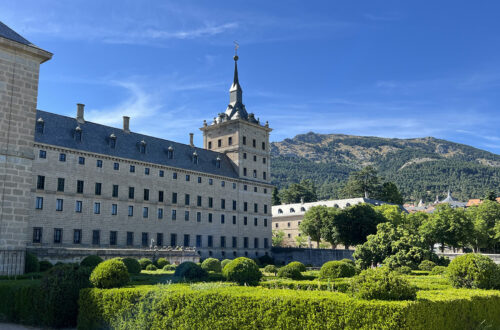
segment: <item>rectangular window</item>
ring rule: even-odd
[[[264,142],[262,142],[262,150],[265,150],[266,148],[266,143]]]
[[[95,195],[101,195],[102,189],[102,184],[100,183],[95,183]]]
[[[244,191],[247,191],[248,188],[247,185],[244,185]]]
[[[148,201],[149,199],[149,189],[144,189],[144,194],[143,198],[144,196],[144,201]]]
[[[258,204],[256,203],[254,203],[254,213],[258,213]]]
[[[221,187],[225,187],[225,181],[221,181]]]
[[[196,235],[196,246],[197,248],[201,248],[202,246],[202,236],[200,235]]]
[[[164,193],[163,191],[159,191],[158,194],[158,200],[159,202],[163,202],[164,200]]]
[[[135,190],[134,187],[129,187],[129,191],[128,195],[129,199],[134,199],[134,194]]]
[[[134,207],[132,206],[128,206],[128,216],[131,217],[133,216],[133,211]]]
[[[208,235],[207,246],[209,247],[213,247],[213,237],[212,235]]]
[[[33,230],[33,243],[41,243],[42,241],[42,228],[40,227],[34,227]]]
[[[118,193],[119,187],[118,185],[113,185],[112,190],[112,197],[118,197]]]
[[[175,171],[173,174],[173,179],[176,180],[177,178],[177,174]]]
[[[148,207],[143,207],[143,218],[148,218],[148,215],[149,211]]]
[[[218,147],[221,147],[222,145],[222,140],[220,139],[218,139]]]
[[[237,237],[234,237],[233,235],[232,240],[232,248],[237,248]]]
[[[266,180],[267,180],[267,174],[264,170],[263,175],[263,179]]]
[[[142,245],[143,247],[147,247],[149,243],[148,240],[148,233],[144,232],[142,234]]]
[[[189,194],[185,194],[185,205],[190,205],[190,196]]]
[[[254,218],[254,226],[257,226],[258,224],[258,218]]]
[[[134,233],[132,232],[127,232],[127,246],[133,246],[134,242]]]
[[[200,207],[202,206],[202,196],[197,196],[197,206]]]
[[[189,219],[189,211],[185,211],[185,221],[188,221]]]
[[[208,149],[212,149],[212,143],[210,140],[208,143]]]
[[[201,222],[201,212],[197,212],[197,222]]]
[[[259,248],[259,242],[258,238],[254,238],[254,247],[255,249]]]
[[[63,211],[63,199],[57,199],[56,202],[56,211]]]
[[[246,136],[243,136],[243,142],[242,140],[243,145],[246,145]]]
[[[134,165],[130,165],[129,169],[130,173],[135,173],[135,166]]]
[[[257,160],[257,156],[255,154],[253,157],[254,162],[258,161]]]
[[[95,202],[94,205],[94,214],[100,214],[100,202]]]
[[[103,161],[101,160],[97,160],[96,163],[96,167],[98,168],[102,168],[103,164]]]
[[[60,153],[59,157],[59,161],[64,162],[66,161],[66,154],[62,153]]]
[[[163,245],[163,233],[157,233],[156,241],[156,245],[159,247],[162,247]]]
[[[80,165],[84,165],[85,163],[85,158],[83,157],[79,157],[79,161],[78,161]]]
[[[248,210],[248,202],[244,202],[244,212],[247,212]]]
[[[116,245],[117,245],[117,231],[110,231],[109,244],[113,246]]]
[[[208,222],[211,223],[212,223],[213,217],[212,213],[209,213],[208,216]]]
[[[237,210],[237,202],[238,201],[234,200],[232,202],[232,208],[233,210]]]
[[[42,189],[42,190],[44,189],[45,181],[45,176],[38,175],[37,182],[37,189]]]
[[[244,237],[244,248],[248,248],[248,237]]]
[[[232,145],[232,137],[228,137],[228,145]]]
[[[74,229],[73,234],[73,244],[81,244],[82,234],[82,230],[80,229]]]
[[[208,183],[209,181],[209,185],[213,185],[213,179],[209,178]]]
[[[267,227],[267,218],[265,218],[264,221],[264,227]]]
[[[264,156],[263,160],[263,164],[266,164],[266,158]]]
[[[62,229],[58,228],[55,228],[54,231],[54,243],[57,244],[63,243],[62,242]]]
[[[186,181],[190,181],[190,175],[187,174],[185,177],[185,179]]]
[[[82,211],[82,201],[76,201],[75,204],[75,212],[77,213],[81,213]]]
[[[252,144],[252,145],[255,149],[256,145],[256,141],[257,140],[253,139]]]
[[[92,233],[92,244],[95,245],[99,245],[100,243],[100,230],[93,230]]]
[[[268,207],[267,204],[264,204],[264,212],[266,215],[268,211]]]
[[[264,238],[264,248],[267,248],[265,249],[269,248],[268,239],[269,238]]]
[[[63,178],[58,178],[57,189],[57,191],[62,192],[64,192],[65,186],[65,179]]]
[[[221,248],[225,248],[226,247],[226,243],[225,236],[221,236],[220,239],[220,246]]]
[[[232,221],[233,225],[236,225],[236,217],[234,214],[232,217]]]
[[[244,225],[246,226],[248,223],[248,217],[245,216],[244,219]]]
[[[236,189],[237,186],[236,183],[233,183],[232,185],[234,190],[235,189]]]
[[[247,176],[247,168],[245,168],[247,167],[243,168],[243,175],[246,176]]]
[[[170,239],[170,244],[173,248],[174,247],[177,245],[177,235],[175,234],[171,234]]]
[[[190,236],[189,234],[185,234],[184,237],[184,247],[189,247],[190,245]]]
[[[173,208],[171,214],[172,220],[176,220],[176,210],[174,209]]]
[[[222,224],[226,223],[225,222],[225,215],[223,214],[221,214],[221,219],[220,217],[221,223]]]
[[[44,150],[39,150],[39,158],[45,159],[46,157],[46,151]]]
[[[114,170],[119,170],[119,163],[115,162],[113,166]]]
[[[253,170],[253,178],[257,178],[257,171],[255,170]]]
[[[43,197],[36,197],[36,209],[43,209]]]
[[[257,187],[254,187],[254,192],[257,192]]]
[[[197,180],[198,183],[202,183],[202,178],[200,177],[198,177]]]
[[[247,153],[243,153],[243,159],[247,159]]]
[[[172,194],[172,203],[175,204],[177,203],[177,194],[178,193],[174,192]]]
[[[163,219],[163,208],[158,208],[158,219]]]
[[[164,170],[159,170],[159,177],[164,177]]]
[[[112,208],[111,213],[113,215],[117,215],[117,204],[112,204]]]
[[[208,206],[209,208],[213,208],[213,199],[212,197],[208,197]]]
[[[225,199],[221,199],[221,209],[225,209]]]
[[[150,168],[145,168],[145,175],[149,175],[150,173]]]

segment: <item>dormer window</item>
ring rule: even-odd
[[[173,159],[174,153],[174,148],[171,146],[169,146],[167,152],[167,158],[169,159]]]
[[[219,168],[221,167],[221,160],[219,156],[216,158],[216,167]]]
[[[290,213],[295,213],[295,212],[294,208],[290,208]]]
[[[146,152],[146,143],[143,139],[140,143],[140,153],[145,154]]]
[[[307,210],[303,207],[302,206],[300,210],[302,211],[300,212],[304,212]]]
[[[334,204],[334,208],[339,208],[339,205],[338,204]]]
[[[44,133],[44,121],[41,117],[37,120],[36,125],[36,132],[42,134]]]
[[[278,209],[278,214],[282,214],[283,212],[283,210],[282,209]]]
[[[78,125],[75,129],[75,139],[77,142],[81,142],[82,138],[82,130]]]
[[[196,151],[194,152],[193,153],[193,162],[194,164],[198,164],[198,155]]]
[[[113,133],[112,133],[109,138],[110,138],[110,146],[111,148],[115,148],[116,146],[116,135]]]

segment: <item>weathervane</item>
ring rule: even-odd
[[[237,41],[233,41],[235,45],[235,51],[234,60],[236,61],[238,60],[237,51],[239,47],[239,45]]]

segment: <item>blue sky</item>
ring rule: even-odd
[[[120,128],[123,114],[131,116],[131,130],[186,143],[190,132],[195,132],[195,143],[201,144],[200,128],[204,119],[210,120],[227,107],[233,71],[233,40],[239,41],[239,71],[246,109],[274,128],[271,139],[278,141],[307,131],[405,138],[431,136],[471,145],[500,154],[500,1],[158,1],[16,1],[3,1],[0,19],[33,43],[55,54],[53,59],[41,66],[38,109],[74,116],[77,102],[86,103],[86,119]]]

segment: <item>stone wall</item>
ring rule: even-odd
[[[464,254],[465,253],[438,253],[440,252],[436,253],[440,256],[444,256],[450,258],[448,259],[452,260],[458,256],[460,256]],[[500,254],[482,254],[489,257],[495,262],[495,263],[500,264]]]
[[[327,249],[296,248],[282,248],[272,247],[272,255],[276,262],[277,263],[282,263],[286,264],[293,261],[299,261],[306,265],[311,265],[315,267],[321,267],[326,261],[339,260],[346,258],[349,259],[353,259],[352,255],[355,250]]]

